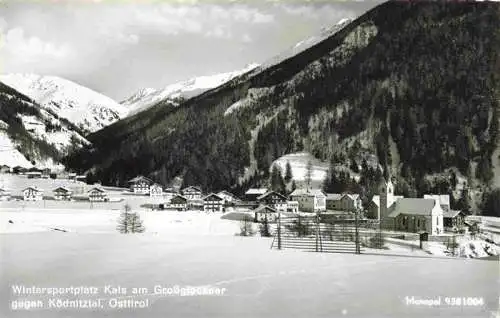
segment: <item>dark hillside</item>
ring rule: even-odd
[[[323,160],[342,158],[339,154],[355,157],[354,142],[377,155],[381,164],[403,178],[420,193],[426,190],[423,176],[457,167],[461,174],[478,183],[486,185],[499,178],[494,172],[499,160],[493,155],[498,147],[498,124],[500,56],[500,6],[492,2],[387,2],[375,8],[322,42],[274,66],[243,75],[220,87],[185,102],[181,107],[173,109],[160,105],[102,130],[89,137],[95,146],[67,158],[67,164],[82,171],[91,169],[104,183],[119,184],[137,174],[146,174],[166,183],[176,176],[184,176],[184,184],[199,184],[210,190],[257,184],[266,178],[272,161],[288,152],[306,150]]]

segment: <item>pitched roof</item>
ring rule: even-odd
[[[272,194],[278,195],[278,196],[284,200],[287,200],[287,198],[283,195],[279,193],[274,191],[269,191],[271,192],[268,192],[259,196],[258,198],[257,196],[257,200],[262,200]]]
[[[212,193],[208,195],[203,198],[203,202],[204,201],[210,198],[211,197],[215,197],[215,199],[219,200],[217,201],[222,201],[223,199],[218,195],[214,193]]]
[[[297,189],[293,191],[290,195],[291,196],[325,196],[324,192],[322,190],[318,189],[306,189],[300,188],[302,189]]]
[[[443,217],[446,218],[453,218],[460,214],[461,213],[463,212],[459,210],[446,210],[444,211],[443,212]]]
[[[342,194],[334,193],[328,193],[327,192],[326,197],[327,200],[336,201],[340,200],[343,196]]]
[[[189,186],[181,190],[183,192],[187,190],[192,189],[199,192],[202,192],[200,187],[194,186]]]
[[[357,200],[360,196],[359,194],[344,194],[343,198],[344,197],[347,197],[353,200]]]
[[[30,186],[26,187],[24,190],[23,188],[23,192],[29,189],[33,189],[35,191],[39,192],[43,192],[43,190],[35,186]]]
[[[97,191],[98,192],[104,193],[107,192],[103,189],[99,187],[92,187],[92,188],[88,190],[88,193]]]
[[[187,200],[188,199],[183,196],[179,194],[177,194],[170,199],[172,200],[176,198],[180,198],[187,201]]]
[[[151,185],[151,189],[153,187],[158,187],[163,189],[163,186],[157,183],[155,183]]]
[[[260,195],[264,194],[268,192],[268,189],[266,188],[251,188],[246,192],[244,193],[247,195]]]
[[[60,186],[56,188],[52,191],[55,192],[67,192],[65,193],[73,192],[67,188],[63,187],[64,186]]]
[[[146,181],[150,183],[152,183],[154,182],[150,179],[141,175],[139,176],[138,176],[129,180],[128,183],[134,183],[142,180]]]
[[[432,213],[432,209],[437,205],[437,201],[433,199],[413,198],[403,198],[396,201],[394,209],[389,215],[389,217],[395,217],[401,214],[406,215],[419,215],[430,216]]]
[[[266,205],[262,205],[253,210],[255,211],[253,212],[260,213],[276,213],[276,210],[273,208]]]

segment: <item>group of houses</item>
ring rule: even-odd
[[[44,194],[44,190],[36,186],[28,186],[22,190],[22,197],[24,201],[41,201],[45,198]],[[64,186],[60,186],[53,189],[52,194],[52,199],[59,201],[71,201],[73,198],[73,191]],[[108,196],[105,190],[98,186],[95,186],[87,191],[89,201],[96,202],[103,202],[108,201]],[[5,189],[0,188],[0,201],[6,201],[11,200],[12,196],[11,192]]]

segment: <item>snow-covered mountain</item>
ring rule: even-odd
[[[170,85],[162,89],[146,88],[142,89],[127,99],[120,103],[129,110],[129,115],[135,114],[152,106],[161,101],[167,101],[176,107],[181,101],[195,96],[221,85],[242,74],[249,72],[259,66],[258,64],[250,64],[243,69],[235,71],[213,75],[196,77],[188,80]]]
[[[85,132],[93,132],[102,128],[126,116],[127,109],[112,99],[85,87],[65,79],[53,76],[43,76],[32,74],[8,74],[6,75],[0,75],[0,81],[25,95],[33,100],[43,108],[54,112],[75,125]]]
[[[40,168],[47,167],[54,169],[63,169],[60,160],[70,149],[78,148],[89,143],[83,136],[82,132],[78,127],[51,110],[43,107],[25,95],[0,82],[0,165],[29,167],[36,166]]]

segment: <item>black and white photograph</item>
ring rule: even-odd
[[[444,317],[499,318],[500,309],[500,1],[437,0],[0,0],[0,318],[140,317],[205,318]]]

